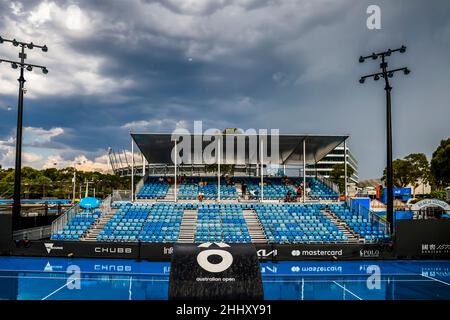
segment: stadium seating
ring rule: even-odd
[[[178,238],[181,222],[183,215],[183,210],[185,206],[181,204],[170,203],[166,204],[162,203],[160,204],[154,204],[142,229],[138,237],[138,240],[144,242],[176,242]]]
[[[246,243],[252,241],[242,210],[254,210],[269,243],[332,243],[349,241],[347,237],[322,211],[327,209],[334,213],[341,221],[345,222],[355,235],[367,242],[379,242],[389,239],[385,223],[373,216],[362,216],[348,207],[344,202],[292,203],[237,203],[158,202],[144,203],[117,202],[111,205],[119,208],[107,222],[97,236],[97,241],[118,242],[125,242],[172,243],[178,240],[180,228],[185,210],[195,210],[197,214],[197,222],[194,235],[194,242],[215,242]],[[101,215],[100,210],[93,213],[82,212],[73,217],[58,233],[50,235],[52,240],[81,240]],[[256,186],[256,180],[249,179],[246,183]],[[282,193],[278,190],[273,193],[275,197]],[[233,196],[234,189],[225,185],[225,189],[229,187]]]
[[[272,179],[267,179],[264,188],[264,199],[275,200],[283,200],[288,192],[289,190],[294,197],[296,194],[296,188],[293,187],[295,186],[285,184],[281,179],[282,178],[270,178]]]
[[[339,197],[339,195],[335,193],[332,189],[319,180],[314,178],[310,178],[308,182],[311,189],[310,194],[309,192],[309,197],[314,200],[337,200]]]
[[[342,203],[337,204],[330,204],[329,206],[330,210],[336,214],[341,220],[345,221],[350,228],[358,235],[363,238],[366,242],[382,241],[390,239],[390,236],[386,234],[386,228],[384,224],[374,220],[369,217],[365,217],[361,216],[356,212],[352,212],[349,207]]]
[[[306,180],[307,185],[310,189],[308,197],[313,200],[339,200],[339,195],[333,191],[333,190],[320,180],[315,178],[307,177]],[[297,186],[303,185],[303,178],[291,178],[290,180]]]
[[[204,200],[214,200],[218,198],[218,191],[217,187],[216,178],[209,177],[201,178],[196,177],[194,178],[188,178],[181,182],[179,186],[178,195],[178,199],[183,200],[193,200],[197,199],[199,191],[204,194]],[[229,185],[225,184],[225,181],[222,181],[220,187],[221,199],[228,200],[234,200],[238,199],[238,194],[237,194],[235,185]],[[200,181],[207,183],[205,185],[199,186]]]
[[[137,241],[148,242],[174,242],[178,239],[179,227],[183,213],[183,205],[179,204],[171,203],[139,204],[132,205],[131,203],[122,207],[108,222],[98,236],[97,240],[102,241],[125,242],[133,242]]]
[[[132,205],[131,203],[123,205],[108,222],[97,237],[97,240],[102,241],[137,241],[138,237],[150,211],[152,204],[138,204]]]
[[[166,195],[169,189],[169,185],[164,178],[164,180],[159,182],[159,178],[155,177],[148,177],[146,182],[144,184],[140,191],[136,194],[137,199],[163,199]]]
[[[196,200],[200,191],[204,194],[204,200],[215,200],[218,196],[216,177],[191,177],[180,180],[178,187],[178,191],[177,195],[179,200]],[[301,178],[291,178],[292,184],[285,184],[280,177],[264,178],[264,198],[270,200],[283,200],[289,190],[292,195],[296,195],[297,186],[301,185],[303,181]],[[142,188],[136,195],[137,199],[163,199],[166,195],[169,189],[169,185],[165,180],[160,182],[158,177],[149,177]],[[315,200],[337,200],[340,196],[337,194],[321,181],[315,178],[307,177],[307,184],[310,189],[309,198]],[[237,177],[233,180],[241,184],[246,183],[249,193],[251,190],[255,191],[256,199],[260,199],[260,178],[254,177]],[[239,198],[234,184],[228,185],[223,180],[220,186],[221,199],[228,200],[235,200]],[[205,185],[199,186],[200,181],[205,182]]]
[[[348,241],[347,237],[340,232],[336,226],[319,211],[323,208],[321,204],[258,204],[254,206],[263,227],[267,238],[270,243],[323,243]]]
[[[77,213],[58,233],[50,235],[52,240],[79,240],[85,235],[87,231],[93,224],[101,215],[101,211],[90,212],[88,211],[84,211],[79,213]]]
[[[201,204],[198,208],[198,220],[195,238],[195,242],[219,242],[223,241],[228,242],[238,242],[242,243],[251,242],[251,238],[248,231],[241,207],[236,204]]]

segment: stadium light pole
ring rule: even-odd
[[[381,58],[381,62],[380,66],[381,72],[367,75],[361,77],[359,81],[362,85],[367,78],[373,78],[376,82],[382,77],[385,83],[386,101],[386,118],[387,140],[387,195],[387,219],[389,223],[391,236],[395,234],[395,230],[394,223],[395,223],[393,201],[393,171],[392,140],[392,124],[391,101],[391,94],[392,88],[388,79],[393,77],[396,72],[402,71],[406,75],[410,73],[410,70],[406,67],[396,69],[388,70],[388,65],[386,61],[386,57],[389,57],[392,53],[397,52],[403,53],[406,51],[406,47],[402,45],[401,47],[393,50],[389,49],[386,51],[378,53],[373,53],[367,56],[360,56],[359,61],[361,63],[370,58],[374,60]]]
[[[0,58],[0,63],[5,62],[10,63],[13,69],[20,68],[20,76],[18,80],[19,84],[18,109],[16,140],[15,167],[14,184],[13,206],[12,211],[12,223],[15,230],[20,229],[20,223],[21,203],[20,199],[21,189],[21,173],[22,151],[22,140],[23,118],[23,104],[24,84],[26,81],[24,77],[24,69],[31,71],[35,68],[40,68],[45,75],[49,72],[45,66],[26,63],[27,55],[24,50],[27,49],[39,48],[44,52],[48,51],[47,45],[37,45],[32,42],[28,43],[19,41],[15,39],[11,40],[0,37],[0,44],[5,43],[10,43],[16,47],[20,47],[19,57],[20,61],[9,60]]]

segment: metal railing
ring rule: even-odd
[[[376,225],[378,228],[378,230],[383,230],[385,234],[390,234],[390,225],[389,223],[384,217],[380,216],[373,211],[357,202],[353,202],[349,199],[347,199],[346,202],[352,212],[358,216],[368,220],[372,225]]]
[[[52,235],[51,234],[52,226],[44,226],[40,227],[32,228],[15,231],[14,231],[13,235],[13,239],[16,240],[38,240],[48,238]]]
[[[112,202],[121,201],[132,201],[131,191],[129,190],[113,190],[112,197]]]
[[[110,193],[104,200],[103,199],[100,205],[100,211],[102,211],[102,215],[103,214],[111,212],[112,196]]]
[[[332,190],[334,192],[339,195],[340,193],[339,187],[338,185],[327,178],[323,176],[319,173],[317,173],[317,179],[319,180]]]
[[[75,204],[75,205],[71,207],[59,217],[55,220],[52,222],[51,229],[51,234],[55,234],[62,230],[65,225],[78,213],[80,212],[80,208],[78,204]]]
[[[147,173],[145,176],[141,178],[139,182],[136,184],[135,191],[135,195],[137,195],[141,190],[144,185],[145,182],[148,176]]]

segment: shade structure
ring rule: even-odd
[[[177,164],[210,164],[219,163],[218,154],[220,154],[220,163],[225,164],[255,164],[262,163],[266,165],[272,164],[291,165],[302,165],[304,157],[307,165],[316,163],[347,139],[350,135],[310,135],[288,134],[273,135],[253,134],[225,134],[197,135],[177,133],[173,134],[149,133],[130,133],[133,139],[149,164],[174,164],[173,160],[175,142],[177,146],[178,159]],[[303,152],[303,142],[305,142],[305,152]],[[259,151],[263,145],[263,152]],[[220,152],[217,151],[220,145]]]

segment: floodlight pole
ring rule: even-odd
[[[348,176],[347,165],[347,142],[345,138],[344,143],[344,194],[346,201],[348,197],[348,181],[347,174]]]
[[[386,173],[387,179],[386,183],[387,201],[387,220],[389,224],[390,233],[394,238],[395,234],[395,222],[393,200],[393,171],[392,140],[392,123],[391,100],[391,94],[392,88],[389,81],[389,78],[393,77],[394,73],[402,70],[406,76],[410,71],[407,67],[390,70],[387,69],[388,66],[386,61],[386,57],[390,56],[392,53],[397,52],[403,53],[407,50],[405,46],[401,46],[400,48],[394,50],[388,49],[387,51],[378,53],[373,53],[367,56],[360,56],[359,61],[361,63],[370,58],[376,61],[378,57],[381,57],[381,62],[380,67],[382,71],[378,73],[371,74],[363,76],[359,81],[362,85],[366,78],[372,78],[376,81],[383,77],[385,81],[386,103],[386,125],[387,135],[386,137],[387,141],[386,145],[387,149],[387,164]]]
[[[220,204],[221,200],[221,189],[220,191],[221,183],[221,141],[220,136],[217,136],[218,140],[217,160],[218,166],[218,171],[217,175],[218,181],[218,199],[217,199]]]
[[[174,153],[175,151],[174,160],[174,201],[177,202],[177,161],[178,155],[177,144],[177,140],[175,140],[174,143]]]
[[[304,204],[306,200],[306,139],[303,139],[303,183],[302,198]]]
[[[264,155],[263,151],[264,145],[262,137],[260,139],[260,176],[261,182],[260,180],[261,185],[260,192],[261,192],[260,197],[261,202],[265,201],[264,200],[264,170],[263,172],[264,163],[263,159]]]
[[[134,195],[135,191],[134,180],[134,143],[132,135],[131,138],[131,149],[132,157],[131,174],[131,201],[133,202],[135,201],[135,197]]]
[[[25,47],[32,49],[35,47],[42,49],[43,53],[48,51],[47,46],[36,45],[32,43],[20,42],[15,39],[11,40],[0,37],[0,44],[6,42],[12,43],[15,47],[20,46],[21,50],[19,54],[20,61],[15,61],[3,59],[0,59],[0,63],[3,62],[11,63],[13,69],[20,68],[20,75],[18,79],[19,85],[18,110],[16,136],[15,168],[14,177],[14,192],[13,196],[12,219],[13,230],[18,230],[21,226],[20,220],[21,208],[21,176],[22,154],[22,142],[23,120],[23,104],[24,84],[26,81],[24,77],[24,67],[30,72],[34,67],[42,69],[44,74],[48,73],[47,68],[43,66],[25,63],[27,56],[25,53]]]

